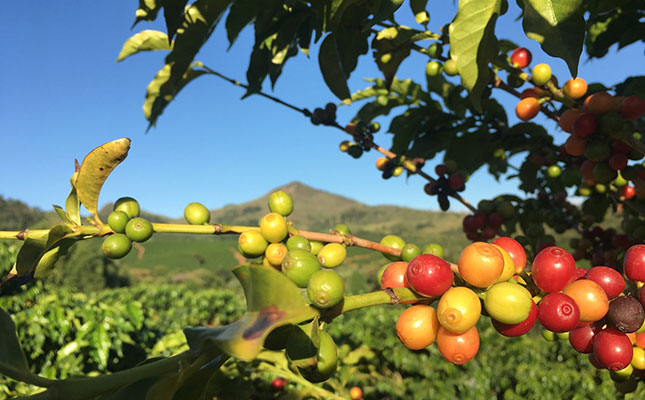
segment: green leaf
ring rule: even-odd
[[[158,12],[162,6],[163,0],[139,0],[139,7],[136,12],[136,18],[133,27],[139,22],[143,20],[148,21],[152,21],[156,19]]]
[[[283,274],[273,269],[255,265],[242,265],[237,267],[233,271],[242,285],[246,296],[247,312],[241,319],[229,325],[218,327],[197,327],[184,329],[188,344],[192,350],[199,352],[208,351],[213,347],[242,360],[250,360],[255,358],[260,352],[266,336],[275,328],[292,323],[298,323],[318,316],[318,311],[308,305],[298,287],[288,278]]]
[[[22,277],[31,275],[35,278],[45,277],[52,270],[57,260],[62,257],[76,240],[79,233],[74,232],[71,227],[65,224],[59,224],[50,229],[47,235],[37,238],[28,237],[18,253],[15,268],[15,274]]]
[[[462,84],[469,92],[469,98],[476,111],[481,112],[481,95],[491,79],[488,63],[496,56],[497,42],[494,32],[496,20],[500,13],[502,0],[461,0],[459,4],[459,9],[454,21],[450,24],[450,57],[456,61]]]
[[[168,36],[168,43],[170,43],[182,21],[184,14],[184,10],[188,0],[164,0],[163,4],[164,12],[164,17],[166,25]]]
[[[78,172],[79,171],[75,171],[70,180],[71,186],[71,190],[66,200],[65,205],[67,217],[70,219],[73,224],[77,225],[81,225],[80,206],[80,201],[77,194],[76,183]]]
[[[18,339],[15,325],[11,317],[4,309],[0,308],[0,362],[17,369],[29,372],[29,368],[27,360]]]
[[[430,16],[426,9],[427,4],[428,0],[410,0],[410,7],[413,14],[417,23],[426,26],[430,20]]]
[[[146,94],[146,99],[143,108],[145,117],[150,121],[150,126],[155,124],[156,120],[166,107],[189,82],[207,73],[206,71],[194,69],[198,65],[202,65],[197,63],[192,65],[181,77],[179,80],[173,80],[173,73],[172,66],[167,64],[160,70],[148,86]]]
[[[258,13],[260,5],[260,0],[237,0],[231,5],[230,10],[225,22],[225,25],[230,48],[236,40],[239,34],[243,29],[245,27],[253,21]]]
[[[393,19],[393,15],[396,10],[403,4],[403,0],[379,0],[381,1],[374,3],[379,5],[378,9],[374,11],[374,16],[371,22],[371,26],[375,24],[388,19]]]
[[[523,10],[523,28],[528,37],[538,42],[547,54],[563,59],[567,64],[572,76],[576,77],[579,60],[582,50],[585,33],[584,8],[581,0],[518,0],[518,4]]]
[[[68,218],[67,214],[63,208],[61,206],[57,205],[52,205],[52,206],[59,217],[63,222],[69,224],[73,225],[73,222]]]
[[[144,113],[149,122],[149,128],[155,125],[156,121],[172,98],[191,80],[204,73],[197,71],[193,71],[193,61],[197,53],[210,36],[217,25],[221,17],[230,4],[232,0],[197,0],[186,8],[182,24],[178,29],[172,50],[165,59],[165,65],[148,87],[144,109]]]
[[[168,36],[162,32],[154,30],[145,30],[130,37],[124,44],[116,61],[119,62],[132,55],[143,51],[162,50],[171,50],[172,48],[168,41]]]
[[[389,88],[399,67],[402,62],[410,53],[413,42],[413,38],[418,32],[406,26],[386,27],[376,35],[372,42],[372,47],[375,51],[374,56],[378,67],[384,74],[386,85]]]
[[[348,74],[344,71],[338,50],[334,33],[330,33],[323,41],[319,50],[319,66],[324,79],[327,85],[334,95],[344,102],[348,103],[351,102],[351,94],[347,82]]]
[[[610,12],[590,17],[587,24],[587,34],[585,38],[585,48],[589,56],[599,58],[605,56],[612,45],[617,44],[620,49],[636,41],[642,40],[645,35],[645,22],[641,22],[645,14],[645,10],[640,9],[638,2],[632,2]]]

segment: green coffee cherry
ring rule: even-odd
[[[443,258],[444,254],[444,251],[441,245],[437,243],[429,243],[429,244],[425,246],[422,252],[424,254],[431,254],[441,258]]]
[[[118,233],[109,236],[105,238],[102,244],[101,249],[104,255],[109,258],[114,259],[118,259],[123,257],[128,254],[132,247],[132,241],[124,234]]]
[[[240,234],[238,241],[238,248],[243,255],[248,258],[255,258],[261,256],[265,251],[268,245],[268,243],[262,234],[258,231],[247,231]]]
[[[280,190],[273,193],[269,196],[269,200],[268,204],[271,212],[277,213],[285,217],[289,215],[293,212],[293,201],[290,195],[284,191]]]
[[[334,306],[340,302],[343,299],[345,287],[343,279],[334,270],[321,270],[312,274],[307,285],[307,292],[310,302],[316,307],[326,309]]]
[[[288,232],[287,223],[283,216],[277,213],[273,212],[267,214],[261,219],[260,224],[260,231],[264,237],[268,242],[275,243],[280,242],[287,236]]]
[[[336,224],[333,229],[343,235],[351,235],[351,232],[348,226],[344,224]]]
[[[458,74],[458,71],[456,62],[452,59],[448,59],[444,64],[444,72],[449,76],[454,76]]]
[[[138,242],[144,242],[148,240],[153,234],[153,228],[151,223],[145,219],[140,217],[130,219],[126,225],[125,229],[125,233],[128,238],[133,241]]]
[[[387,235],[381,239],[380,244],[398,249],[402,249],[406,244],[403,239],[398,236],[394,235]],[[402,258],[386,253],[382,253],[386,258],[392,261],[397,261]]]
[[[324,246],[322,242],[318,241],[310,241],[310,245],[311,249],[310,251],[313,255],[317,255],[318,253],[323,247]]]
[[[287,240],[286,245],[288,250],[303,249],[301,250],[311,251],[311,245],[309,240],[302,236],[298,235],[294,235]]]
[[[107,221],[109,226],[114,232],[119,233],[124,233],[126,225],[129,220],[128,216],[125,212],[121,211],[114,211],[109,214]]]
[[[287,247],[281,243],[272,243],[268,245],[265,251],[265,256],[269,263],[273,266],[280,266],[284,258],[288,251]]]
[[[185,219],[189,224],[194,225],[202,225],[210,223],[210,211],[202,203],[194,202],[189,204],[185,207],[184,214]]]
[[[282,262],[282,272],[294,282],[299,288],[305,288],[310,278],[315,272],[320,270],[321,266],[317,258],[311,253],[304,250],[292,250],[287,253]]]
[[[126,213],[129,218],[134,218],[139,217],[140,213],[140,208],[139,204],[136,199],[129,197],[120,197],[115,203],[113,209],[115,211],[122,211]]]
[[[412,260],[412,259],[422,253],[421,252],[421,251],[417,245],[409,243],[404,246],[401,252],[401,256],[402,260],[408,262]]]
[[[321,265],[326,268],[333,268],[337,267],[342,264],[346,257],[347,253],[345,246],[341,244],[337,243],[328,243],[318,252],[317,257]]]
[[[384,273],[386,269],[391,263],[389,263],[384,265],[379,269],[379,270],[377,274],[377,282],[379,287],[380,287],[382,278]]]

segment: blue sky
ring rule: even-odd
[[[382,180],[374,165],[378,154],[371,152],[356,160],[338,151],[338,144],[349,137],[334,129],[314,126],[291,110],[256,96],[241,101],[242,90],[212,76],[201,77],[183,90],[149,132],[141,109],[147,84],[162,66],[165,52],[142,53],[117,64],[115,60],[125,40],[142,29],[163,29],[162,23],[141,23],[131,30],[137,0],[107,2],[9,2],[3,6],[4,21],[0,29],[4,42],[0,57],[0,135],[4,149],[0,162],[0,194],[45,209],[65,202],[75,158],[80,159],[97,145],[124,136],[133,139],[128,159],[117,168],[105,184],[100,204],[125,196],[137,197],[144,209],[174,217],[182,215],[185,204],[197,200],[212,208],[253,199],[284,183],[297,181],[371,204],[392,204],[424,209],[437,209],[436,199],[423,194],[424,179],[417,177]],[[273,94],[291,103],[312,109],[335,99],[321,79],[315,50],[309,59],[302,54],[288,62]],[[212,68],[234,78],[244,80],[253,31],[247,28],[229,52],[222,23],[197,58]],[[579,72],[588,82],[599,81],[611,86],[628,76],[643,73],[643,44],[635,44],[600,61],[586,62],[584,53]],[[516,16],[520,13],[513,1],[508,13],[498,21],[497,35],[512,39],[533,51],[533,63],[548,62],[562,83],[570,77],[563,61],[549,57],[524,35]],[[497,183],[483,171],[473,175],[463,196],[472,202],[515,191],[516,182]],[[433,32],[453,18],[456,8],[453,2],[429,2]],[[349,83],[353,92],[367,85],[361,78],[380,76],[370,56],[363,56]],[[426,58],[415,54],[403,64],[397,75],[423,82]],[[342,123],[349,121],[361,103],[339,109],[338,120]],[[414,24],[406,1],[397,14],[399,21]],[[496,93],[514,119],[515,98]],[[392,138],[381,130],[374,141],[388,148]],[[556,142],[562,142],[565,136],[556,132]],[[429,173],[438,159],[425,168]],[[379,120],[386,129],[389,119]],[[554,123],[545,123],[555,132]]]

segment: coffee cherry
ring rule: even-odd
[[[575,261],[569,252],[556,246],[552,246],[540,251],[536,256],[533,261],[531,269],[533,278],[536,285],[542,290],[548,293],[553,292],[557,292],[565,288],[573,279],[575,271]]]
[[[580,311],[575,301],[569,296],[564,293],[548,293],[541,301],[538,306],[538,319],[544,328],[554,332],[567,332],[575,328],[579,321],[580,317]]]
[[[404,346],[411,350],[420,350],[427,347],[433,343],[436,339],[439,328],[439,322],[436,311],[433,307],[426,305],[414,305],[402,312],[397,320],[396,327],[396,332],[398,337]]]
[[[623,100],[620,106],[619,111],[622,117],[627,120],[635,120],[641,117],[645,111],[645,100],[637,96],[629,96]]]
[[[546,340],[550,342],[553,342],[557,340],[558,339],[555,333],[546,329],[543,329],[542,332],[542,337]]]
[[[633,348],[629,339],[624,333],[612,328],[606,328],[597,334],[593,341],[593,353],[599,362],[605,367],[614,371],[621,370],[631,363],[633,352]]]
[[[348,148],[352,145],[352,142],[347,140],[343,141],[339,144],[339,150],[342,152],[347,152]]]
[[[320,263],[323,267],[328,268],[335,268],[342,264],[346,257],[347,253],[345,246],[339,243],[328,243],[318,252],[317,256]]]
[[[609,305],[609,309],[607,313],[607,323],[619,331],[625,333],[630,333],[635,332],[642,326],[645,321],[645,311],[639,300],[638,300],[630,295],[615,297]]]
[[[638,370],[642,371],[645,370],[645,350],[641,347],[634,347],[633,350],[633,355],[631,363],[632,366]]]
[[[128,215],[122,211],[114,211],[109,214],[107,221],[109,226],[114,232],[119,233],[125,233],[125,227],[129,219]]]
[[[596,282],[586,279],[580,279],[571,283],[565,288],[563,293],[573,298],[580,310],[580,322],[594,322],[603,318],[609,309],[609,301],[603,289]]]
[[[342,235],[351,235],[351,233],[350,229],[347,225],[343,224],[338,224],[333,227],[333,230],[341,234]]]
[[[443,67],[444,67],[444,72],[449,76],[454,76],[458,74],[458,71],[456,62],[452,59],[447,59],[449,60],[446,60]]]
[[[350,399],[353,400],[361,400],[363,395],[362,389],[359,387],[355,386],[350,389]]]
[[[139,204],[134,198],[130,197],[120,197],[115,203],[113,209],[115,211],[122,211],[126,213],[129,218],[134,218],[139,217],[140,213],[140,209]]]
[[[441,245],[437,243],[430,243],[424,247],[422,253],[425,254],[431,254],[441,258],[445,257],[444,256],[444,251]]]
[[[504,265],[502,273],[498,279],[497,279],[496,283],[501,282],[505,282],[512,278],[516,271],[514,262],[512,258],[509,253],[500,246],[493,243],[492,245],[498,249],[502,255],[504,261]]]
[[[439,62],[435,61],[430,61],[426,66],[425,73],[426,71],[426,76],[430,77],[434,77],[439,75],[442,71],[442,66]]]
[[[526,253],[524,249],[520,243],[516,240],[512,238],[508,237],[502,237],[495,239],[492,243],[501,247],[510,255],[513,260],[515,267],[515,272],[517,273],[522,272],[526,263]]]
[[[380,244],[386,246],[391,247],[397,249],[403,249],[406,243],[403,239],[398,236],[394,235],[387,235],[381,239]],[[382,253],[384,257],[392,261],[396,261],[402,258],[386,253]]]
[[[549,82],[552,76],[552,72],[550,66],[544,63],[540,63],[533,67],[532,72],[532,79],[534,84],[540,86],[544,85]]]
[[[592,94],[585,99],[584,106],[587,111],[593,114],[599,115],[606,114],[613,111],[615,107],[614,97],[605,92],[598,92]]]
[[[248,231],[244,232],[239,236],[238,241],[238,248],[240,252],[244,257],[249,258],[255,258],[261,256],[265,251],[268,245],[268,243],[260,232],[261,231]]]
[[[532,55],[530,51],[525,48],[521,47],[515,49],[511,54],[511,63],[514,67],[522,69],[528,66],[532,59]]]
[[[578,99],[582,97],[586,94],[587,90],[587,84],[585,80],[581,78],[577,77],[578,78],[573,78],[566,82],[563,88],[564,94],[568,97],[572,99]]]
[[[560,166],[556,165],[552,165],[547,168],[547,175],[551,178],[556,178],[560,176],[562,172],[562,170]]]
[[[597,128],[597,119],[593,114],[585,113],[578,117],[575,121],[573,125],[573,134],[580,138],[585,138],[589,136],[595,132]]]
[[[276,378],[272,380],[271,385],[272,390],[278,392],[276,391],[281,391],[284,387],[286,383],[286,382],[284,379],[280,378]]]
[[[276,243],[282,241],[286,237],[288,233],[288,229],[287,224],[283,216],[277,213],[272,212],[267,214],[261,219],[260,224],[260,231],[262,235],[268,242],[272,243]]]
[[[406,271],[408,266],[408,262],[398,261],[399,262],[394,262],[386,266],[379,281],[381,289],[384,290],[387,288],[408,288],[409,286],[406,276]]]
[[[593,339],[602,329],[602,322],[595,322],[597,323],[586,324],[582,324],[569,332],[569,341],[572,346],[577,352],[585,354],[593,353]]]
[[[516,283],[502,282],[494,285],[487,290],[485,294],[484,306],[488,314],[497,321],[507,324],[519,324],[527,318],[532,306],[533,302],[530,292],[522,286]]]
[[[311,244],[309,240],[302,236],[298,235],[294,235],[287,240],[286,245],[288,250],[292,250],[299,249],[307,251],[311,251]]]
[[[192,225],[202,225],[210,223],[210,212],[202,203],[194,202],[187,205],[184,210],[184,216],[187,222]]]
[[[311,254],[316,255],[317,255],[319,251],[323,248],[324,244],[322,242],[313,240],[311,241],[310,242],[310,250]]]
[[[638,244],[629,248],[625,254],[624,263],[624,272],[627,278],[635,282],[641,282],[645,281],[645,244]]]
[[[143,218],[137,217],[129,220],[125,228],[125,233],[128,238],[133,241],[138,242],[144,242],[148,240],[153,234],[153,228],[151,223]]]
[[[461,365],[466,363],[475,357],[478,351],[480,343],[479,335],[475,325],[463,333],[454,333],[441,326],[437,335],[437,346],[443,358],[448,361],[454,364]]]
[[[271,265],[280,269],[281,263],[288,251],[288,247],[281,243],[272,243],[267,246],[265,252],[265,256],[268,261]]]
[[[477,287],[485,288],[495,283],[502,273],[504,268],[504,260],[502,255],[499,250],[492,245],[484,242],[474,242],[463,249],[458,260],[458,267],[461,277],[470,284]]]
[[[274,192],[269,196],[268,205],[271,212],[280,214],[284,217],[290,215],[293,211],[293,200],[289,194],[281,190]]]
[[[416,292],[427,297],[435,297],[440,296],[446,292],[452,285],[454,277],[450,264],[444,260],[436,256],[429,254],[421,254],[410,261],[406,268],[405,274],[408,285]]]
[[[627,200],[628,200],[632,199],[635,195],[635,190],[633,186],[631,186],[627,185],[623,187],[621,191],[621,195]]]
[[[563,112],[560,116],[558,123],[562,130],[568,133],[573,133],[573,127],[574,123],[577,119],[577,118],[583,114],[582,110],[575,108],[571,108],[573,109],[568,109]]]
[[[516,116],[520,119],[524,121],[528,121],[534,118],[538,114],[540,109],[540,105],[537,99],[532,97],[528,97],[519,101],[515,109]]]
[[[565,145],[565,150],[569,155],[574,156],[580,156],[584,154],[586,150],[587,144],[587,139],[581,138],[574,136],[570,136],[565,142],[564,147]]]
[[[131,240],[124,234],[118,233],[109,236],[105,238],[102,244],[101,249],[104,255],[109,258],[114,259],[119,259],[123,257],[128,254],[132,247]]]
[[[531,301],[531,308],[527,317],[524,321],[516,324],[506,324],[491,318],[491,321],[495,329],[501,334],[508,337],[516,337],[521,336],[527,333],[532,329],[535,324],[537,320],[537,307],[533,301]]]
[[[441,56],[443,51],[443,47],[442,47],[441,43],[435,42],[428,47],[427,51],[427,55],[432,58],[437,58]]]
[[[315,307],[324,309],[332,307],[339,303],[344,298],[345,285],[343,279],[335,271],[329,270],[319,270],[311,275],[307,285],[307,293],[310,301]]]
[[[625,288],[625,281],[621,274],[615,270],[611,268],[603,266],[598,266],[590,269],[587,273],[587,279],[596,282],[604,291],[608,299],[612,299],[618,296]]]
[[[421,253],[421,251],[418,246],[414,244],[408,243],[403,248],[401,252],[401,256],[402,260],[408,262],[410,261]]]
[[[441,326],[452,332],[462,333],[467,331],[476,324],[479,319],[481,312],[481,303],[478,296],[471,290],[465,287],[453,287],[444,293],[440,299],[437,308],[438,317]]]
[[[313,274],[321,269],[321,266],[316,256],[304,250],[292,250],[287,253],[282,262],[282,272],[294,282],[299,288],[305,288],[310,278]]]

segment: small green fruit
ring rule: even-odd
[[[153,234],[153,229],[152,225],[149,221],[145,219],[140,217],[136,217],[129,220],[125,228],[125,233],[128,238],[133,241],[138,242],[144,242],[148,240]]]
[[[109,214],[107,221],[110,227],[114,232],[119,233],[124,233],[126,225],[129,220],[128,216],[125,212],[121,211],[114,211]]]
[[[401,256],[402,260],[408,262],[418,255],[421,254],[421,250],[418,246],[414,244],[408,243],[403,248],[401,252]]]
[[[304,250],[292,250],[287,253],[282,262],[282,272],[294,282],[299,288],[305,288],[310,278],[313,274],[321,269],[321,266],[317,258],[311,253]]]
[[[346,257],[347,253],[345,246],[341,244],[337,243],[328,243],[318,252],[317,257],[321,265],[326,268],[333,268],[337,267],[342,264]]]
[[[502,282],[493,285],[485,293],[485,298],[484,305],[487,312],[490,316],[496,320],[506,324],[516,324],[526,320],[532,307],[533,300],[529,291],[519,284],[507,282]]]
[[[135,198],[129,197],[120,197],[115,203],[113,209],[115,211],[122,211],[126,213],[129,218],[134,218],[139,217],[140,213],[140,208],[139,204]]]
[[[340,275],[334,271],[330,270],[321,270],[312,274],[307,285],[307,292],[310,302],[316,307],[326,309],[334,306],[340,302],[343,299],[345,287],[344,282]]]
[[[336,224],[333,229],[343,235],[351,235],[351,232],[348,226],[344,224]]]
[[[311,245],[309,240],[302,236],[298,235],[294,235],[287,240],[286,245],[288,250],[303,249],[301,250],[311,251]]]
[[[556,165],[552,165],[548,167],[547,171],[547,175],[551,178],[556,178],[560,176],[562,172],[562,170],[560,166]]]
[[[268,243],[262,234],[258,231],[252,230],[254,231],[247,231],[240,234],[238,241],[238,247],[240,251],[245,257],[250,258],[254,258],[258,257],[264,253],[268,245]]]
[[[426,71],[426,76],[430,77],[434,77],[438,75],[442,72],[442,66],[439,62],[435,61],[430,61],[426,66],[425,73]]]
[[[444,64],[444,72],[449,76],[454,76],[458,74],[458,71],[456,62],[452,59],[448,59]]]
[[[290,195],[284,191],[280,190],[273,193],[269,196],[269,208],[271,212],[277,213],[285,217],[289,215],[293,212],[293,201]]]
[[[323,248],[324,244],[322,242],[318,241],[310,241],[310,247],[311,247],[310,251],[313,255],[317,255],[319,251]]]
[[[429,243],[429,244],[425,246],[422,252],[424,254],[431,254],[441,258],[445,257],[444,256],[444,251],[441,245],[437,243]]]
[[[406,244],[403,239],[395,235],[387,235],[381,239],[380,244],[398,249],[402,249]],[[397,261],[402,258],[386,253],[382,253],[386,258],[392,261]]]
[[[210,212],[207,207],[202,204],[197,202],[193,202],[186,206],[184,212],[184,216],[187,222],[192,225],[202,225],[210,223]]]
[[[554,332],[544,329],[542,331],[542,335],[545,340],[552,342],[556,340],[556,337]]]
[[[118,233],[109,236],[105,238],[102,244],[101,249],[104,255],[109,258],[114,259],[118,259],[123,257],[128,254],[132,247],[132,241],[124,234]]]

